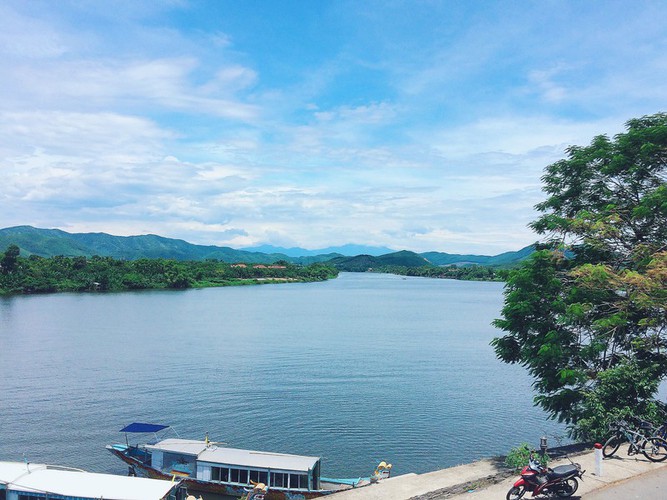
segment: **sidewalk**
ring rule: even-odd
[[[495,500],[504,498],[514,482],[518,479],[519,475],[507,470],[500,462],[492,460],[483,460],[473,463],[422,474],[408,474],[394,477],[366,487],[334,494],[331,500],[442,500],[446,499]],[[602,462],[602,475],[595,476],[595,457],[592,449],[571,457],[574,462],[580,463],[585,472],[583,481],[579,481],[579,488],[573,499],[615,482],[650,471],[667,467],[667,461],[663,463],[652,463],[642,455],[627,456],[624,447],[615,456]],[[569,463],[567,458],[554,460],[550,465],[555,466]]]
[[[643,474],[629,478],[596,490],[583,496],[583,500],[625,500],[656,499],[663,498],[667,489],[667,466],[659,469],[647,472]]]

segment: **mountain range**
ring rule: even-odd
[[[226,262],[267,263],[285,261],[297,264],[308,264],[316,262],[329,262],[342,270],[366,270],[371,267],[390,265],[417,267],[429,264],[438,265],[477,265],[509,267],[528,257],[534,250],[533,245],[514,252],[508,252],[493,256],[449,254],[441,252],[417,253],[405,250],[396,252],[386,248],[357,245],[347,245],[314,251],[296,248],[265,246],[242,249],[209,245],[196,245],[180,239],[167,238],[152,234],[136,236],[116,236],[105,233],[70,233],[56,229],[43,229],[27,225],[0,229],[0,253],[12,244],[18,245],[23,256],[34,255],[48,257],[60,255],[69,256],[106,256],[128,260],[143,258],[163,258],[179,260],[198,260],[215,259]]]
[[[271,254],[277,253],[292,257],[314,256],[333,253],[345,256],[366,255],[379,256],[393,252],[395,251],[386,247],[349,244],[345,245],[312,250],[296,247],[287,248],[268,245],[264,245],[252,247],[246,247],[239,249],[244,251],[257,252]]]

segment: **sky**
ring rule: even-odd
[[[417,251],[494,254],[519,249],[540,239],[526,225],[537,217],[534,205],[545,199],[541,183],[544,167],[564,157],[568,145],[588,145],[594,136],[620,134],[629,119],[667,110],[667,3],[663,1],[343,0],[213,0],[209,1],[73,0],[0,0],[0,227],[23,225],[77,232],[104,232],[116,235],[157,234],[196,243],[240,248],[264,244],[315,249],[351,243]]]

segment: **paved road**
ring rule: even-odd
[[[495,460],[482,460],[473,463],[422,474],[407,474],[386,479],[377,484],[362,488],[353,489],[331,495],[331,500],[476,500],[502,500],[518,477],[515,473],[505,478],[507,469],[500,467]],[[586,472],[577,492],[570,500],[660,500],[667,499],[667,463],[654,463],[641,456],[628,456],[624,450],[620,450],[614,457],[604,460],[602,464],[602,475],[596,476],[596,458],[593,449],[572,457]],[[477,482],[481,483],[479,489],[462,492],[460,486],[473,487]],[[553,466],[570,463],[565,459],[558,459],[553,461]],[[486,485],[491,478],[501,480],[497,483]],[[531,495],[525,495],[525,500],[529,500]]]
[[[645,473],[608,486],[583,495],[582,494],[581,500],[621,500],[658,499],[667,498],[667,469],[663,468]]]

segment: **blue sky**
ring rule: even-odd
[[[566,146],[588,144],[595,135],[620,133],[630,118],[667,110],[667,3],[659,1],[251,1],[23,1],[0,0],[0,227],[26,224],[75,232],[105,232],[118,235],[158,234],[197,243],[241,247],[264,244],[313,248],[355,243],[418,251],[495,254],[520,248],[538,239],[526,226],[536,215],[532,206],[544,199],[540,180],[545,166],[563,157]]]

